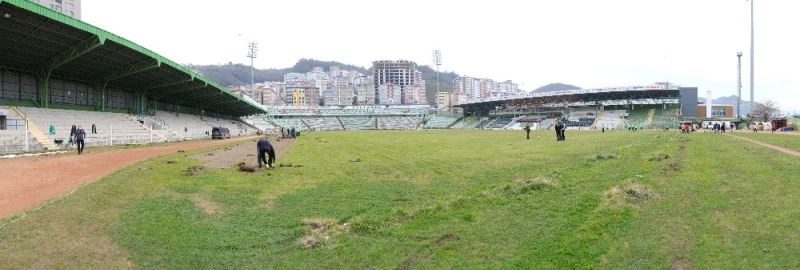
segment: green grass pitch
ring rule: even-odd
[[[293,269],[531,269],[571,269],[578,268],[641,269],[694,268],[707,269],[800,268],[800,160],[725,135],[696,133],[688,135],[664,131],[567,132],[567,142],[556,142],[553,132],[533,132],[531,141],[520,131],[443,130],[439,131],[334,132],[304,134],[279,162],[303,166],[279,168],[262,174],[247,174],[232,170],[207,169],[189,177],[184,170],[202,163],[178,153],[138,163],[97,181],[21,219],[0,221],[0,268],[120,268],[239,269],[262,268]]]

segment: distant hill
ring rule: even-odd
[[[533,92],[549,92],[566,90],[570,90],[581,89],[580,87],[568,84],[558,83],[552,83],[538,88],[532,91]]]
[[[422,72],[423,78],[426,82],[426,97],[429,104],[435,104],[436,96],[436,71],[428,66],[424,65],[420,65],[417,69]],[[453,92],[453,83],[455,79],[459,77],[458,73],[452,72],[439,72],[439,90],[445,92]]]
[[[366,75],[372,75],[371,69],[366,68],[334,61],[323,61],[312,59],[301,59],[293,66],[288,68],[278,69],[254,69],[253,76],[255,82],[274,81],[283,81],[283,76],[287,73],[306,73],[311,71],[315,67],[322,67],[326,72],[329,71],[331,66],[337,66],[346,70],[354,70],[362,73]],[[226,86],[233,86],[250,84],[250,67],[246,65],[229,63],[222,65],[187,65],[187,66],[214,81]],[[436,74],[435,70],[427,66],[421,65],[417,68],[423,74],[423,78],[426,82],[426,95],[427,101],[431,104],[435,103],[436,91]],[[439,83],[440,81],[440,91],[452,91],[452,83],[459,75],[453,72],[440,72]]]
[[[365,74],[369,74],[368,70],[362,67],[342,63],[333,61],[322,61],[311,59],[300,59],[295,65],[289,68],[277,69],[255,69],[253,73],[254,82],[275,81],[282,81],[285,74],[294,72],[299,73],[306,73],[311,71],[315,67],[321,67],[328,71],[331,66],[338,66],[343,69],[354,70]],[[224,65],[189,65],[187,66],[214,81],[226,86],[237,85],[245,85],[250,84],[250,67],[246,65],[229,63]]]

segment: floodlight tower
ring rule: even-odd
[[[750,12],[751,32],[750,38],[751,43],[750,50],[750,99],[751,102],[750,107],[750,112],[751,114],[755,104],[754,95],[754,0],[749,0],[751,4]]]
[[[437,83],[436,87],[437,91],[436,90],[437,96],[440,91],[439,72],[439,68],[442,64],[442,60],[441,51],[442,50],[436,49],[434,50],[433,51],[433,62],[436,66],[436,71]]]
[[[737,77],[738,75],[737,82],[737,105],[736,110],[737,114],[737,118],[741,118],[741,108],[740,110],[741,96],[742,83],[741,74],[741,62],[742,52],[737,52],[738,63],[737,66]]]
[[[248,48],[248,52],[247,57],[251,59],[251,88],[254,89],[254,66],[253,68],[254,59],[258,57],[257,56],[258,44],[255,42],[250,42]]]

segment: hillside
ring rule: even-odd
[[[311,71],[315,67],[322,67],[326,72],[329,71],[331,66],[337,66],[346,70],[354,70],[367,75],[371,75],[372,70],[366,68],[334,61],[323,61],[312,59],[301,59],[293,66],[288,68],[278,69],[254,69],[253,76],[255,82],[274,81],[282,81],[285,74],[294,72],[299,73],[306,73]],[[235,85],[245,85],[250,83],[250,67],[246,65],[229,63],[224,65],[189,65],[187,66],[214,81],[226,86]],[[435,70],[427,66],[421,65],[417,69],[423,73],[423,78],[426,82],[426,95],[428,102],[432,104],[435,102],[436,82],[436,74]],[[454,72],[440,72],[440,91],[452,91],[452,83],[459,75]]]
[[[570,90],[581,89],[580,87],[568,84],[558,83],[552,83],[538,88],[532,91],[533,92],[549,92],[566,90]]]

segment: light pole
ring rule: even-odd
[[[737,118],[741,118],[741,111],[740,107],[741,99],[741,90],[742,86],[741,75],[741,62],[742,52],[737,52],[737,57],[738,61],[737,68],[737,105],[736,110],[737,114]]]
[[[436,94],[438,96],[440,91],[439,70],[439,68],[442,63],[442,61],[441,50],[437,49],[433,51],[433,61],[436,66]]]
[[[251,59],[251,89],[254,90],[254,66],[253,68],[254,59],[258,57],[257,56],[258,44],[255,42],[250,42],[248,48],[249,48],[248,52],[247,57]]]
[[[750,14],[751,26],[751,36],[750,59],[751,57],[750,66],[750,99],[751,103],[749,112],[751,113],[755,105],[754,94],[754,0],[749,0],[751,4]]]

